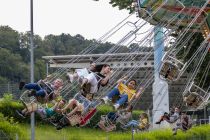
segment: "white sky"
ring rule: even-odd
[[[93,38],[97,39],[105,33],[115,25],[126,17],[127,17],[129,12],[125,10],[120,10],[116,7],[114,8],[109,4],[109,0],[102,0],[98,1],[88,0],[34,0],[34,33],[40,35],[42,38],[46,35],[51,34],[58,35],[62,33],[68,33],[72,35],[80,34],[88,39],[93,39]],[[30,0],[0,0],[0,25],[8,25],[14,29],[20,32],[30,31]]]

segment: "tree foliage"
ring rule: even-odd
[[[17,82],[23,80],[29,82],[30,80],[30,32],[20,33],[14,30],[8,26],[0,26],[0,82],[2,83],[13,82]],[[78,34],[74,36],[67,34],[63,33],[59,35],[48,35],[43,39],[38,35],[34,35],[34,53],[35,71],[34,69],[35,76],[35,80],[38,80],[44,78],[46,73],[46,66],[42,56],[51,55],[66,55],[77,54],[83,50],[88,47],[97,44],[96,40],[86,40],[83,36]],[[110,49],[114,44],[108,43],[98,43],[99,47],[91,53],[99,53],[104,52]]]
[[[132,2],[134,1],[130,0],[110,0],[109,4],[110,3],[113,7],[118,7],[120,10],[125,9],[126,9],[131,12],[135,10],[134,9],[132,6]]]

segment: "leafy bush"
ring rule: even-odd
[[[20,139],[24,139],[25,137],[25,135],[22,130],[18,125],[17,122],[15,122],[13,118],[10,118],[4,117],[4,115],[0,113],[0,130],[1,130],[7,134],[7,137],[8,135],[10,139],[15,139],[16,135],[17,134]]]
[[[110,132],[108,133],[103,131],[99,129],[79,128],[75,127],[67,127],[63,129],[61,130],[63,131],[56,131],[54,127],[53,126],[45,125],[37,125],[36,130],[36,139],[44,140],[47,139],[54,139],[58,140],[62,139],[75,140],[131,140],[131,131],[123,132],[118,132],[120,131],[114,132]],[[134,139],[137,140],[209,140],[210,138],[210,125],[206,125],[204,126],[194,127],[188,131],[186,132],[178,131],[178,134],[175,136],[172,135],[172,131],[169,129],[162,129],[148,132],[144,132],[134,133]],[[21,127],[25,132],[29,131],[30,125],[24,125],[22,123]],[[204,131],[201,135],[200,131],[203,130],[204,128]],[[195,134],[196,131],[196,136]]]
[[[21,119],[15,112],[15,110],[19,110],[23,108],[23,105],[19,102],[15,101],[12,99],[12,95],[10,94],[4,94],[3,98],[1,98],[0,103],[0,112],[5,116],[9,117],[13,117],[17,120],[21,120]]]

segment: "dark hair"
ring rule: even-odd
[[[135,87],[136,87],[137,83],[135,79],[132,79],[128,81],[127,84],[132,81],[136,82],[135,83]]]
[[[110,65],[108,64],[103,64],[103,67],[110,67]]]
[[[133,106],[132,105],[128,105],[127,108],[130,110],[128,111],[132,111],[133,110]]]

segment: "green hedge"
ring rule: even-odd
[[[16,138],[16,134],[17,135],[19,139],[25,139],[26,135],[23,132],[21,128],[18,124],[17,121],[16,123],[12,117],[10,118],[4,117],[4,115],[0,113],[0,130],[4,132],[9,137],[7,138],[14,139]]]
[[[21,121],[21,117],[16,114],[15,111],[16,110],[20,110],[24,107],[23,106],[20,102],[15,101],[12,99],[12,95],[10,94],[4,94],[3,98],[0,99],[0,111],[4,116],[9,117],[15,117],[13,118],[17,121]]]

